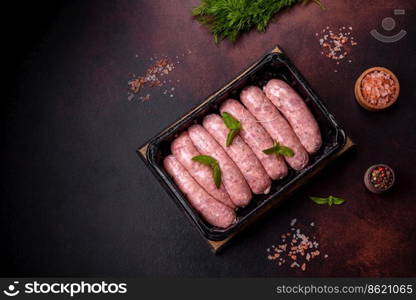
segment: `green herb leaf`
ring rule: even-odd
[[[324,204],[328,204],[328,198],[326,198],[314,197],[310,196],[310,199],[316,203],[321,205]]]
[[[223,112],[221,115],[224,122],[227,128],[231,130],[236,130],[241,129],[241,123],[230,114],[226,112]]]
[[[271,155],[276,153],[277,150],[275,146],[272,147],[264,150],[263,149],[263,153],[268,154],[266,155]]]
[[[230,130],[227,136],[226,143],[227,148],[229,146],[230,146],[235,136],[238,134],[239,130],[240,129],[233,129],[231,130]]]
[[[205,165],[211,166],[211,167],[218,163],[216,159],[212,158],[211,156],[205,155],[200,155],[193,157],[192,160],[196,161]]]
[[[316,203],[321,205],[323,204],[327,204],[330,206],[335,205],[339,205],[344,203],[345,201],[344,199],[332,196],[326,197],[328,198],[314,197],[310,196],[309,198]]]
[[[214,182],[217,188],[220,188],[221,182],[221,172],[220,168],[218,164],[215,164],[213,168],[212,169]]]
[[[288,147],[282,146],[277,146],[280,148],[277,150],[278,154],[289,157],[293,157],[294,155],[294,154],[293,150]]]
[[[210,156],[206,155],[199,155],[192,158],[194,161],[210,166],[212,170],[212,174],[214,182],[217,188],[220,188],[221,182],[221,172],[220,167],[218,161],[214,158]]]
[[[332,201],[335,205],[339,205],[344,203],[345,201],[345,199],[340,198],[332,196],[329,196],[332,198]]]
[[[276,154],[277,155],[281,155],[291,157],[295,156],[294,155],[294,153],[292,149],[288,147],[280,145],[278,142],[274,141],[273,146],[273,147],[263,150],[263,154],[264,153],[268,155]]]
[[[276,13],[284,9],[295,5],[295,4],[313,1],[321,6],[321,0],[231,0],[201,0],[200,5],[193,8],[192,15],[202,24],[208,27],[212,34],[216,43],[224,39],[228,39],[234,42],[244,32],[246,32],[254,28],[261,32],[265,31],[268,25]]]
[[[230,146],[235,136],[237,135],[241,128],[241,123],[230,114],[226,112],[223,112],[221,115],[224,123],[228,129],[230,129],[229,133],[228,133],[226,141],[226,145],[227,147]]]

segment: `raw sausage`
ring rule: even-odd
[[[168,174],[172,177],[179,188],[186,196],[190,203],[207,222],[214,226],[222,228],[227,228],[235,221],[236,215],[234,210],[216,200],[207,193],[192,177],[173,155],[169,155],[164,160],[164,167]]]
[[[221,113],[228,112],[241,123],[241,129],[239,134],[252,150],[260,161],[269,176],[274,180],[282,178],[286,176],[288,171],[287,166],[284,160],[281,156],[269,155],[263,153],[263,150],[273,146],[273,141],[271,137],[250,112],[239,102],[233,99],[229,99],[224,102],[220,108]]]
[[[233,161],[227,155],[222,148],[208,132],[200,125],[196,124],[191,126],[188,130],[190,138],[197,149],[203,154],[208,155],[216,159],[219,163],[222,176],[222,181],[231,199],[236,206],[244,207],[250,202],[252,196],[251,191],[248,185],[240,171]]]
[[[178,136],[171,144],[171,152],[179,162],[204,189],[213,197],[217,200],[230,207],[235,208],[234,204],[231,200],[223,184],[221,184],[220,188],[217,188],[212,177],[212,171],[210,167],[194,161],[193,162],[192,158],[200,154],[193,144],[189,136],[188,132],[185,131]]]
[[[260,162],[250,148],[239,135],[236,135],[230,145],[226,146],[227,137],[229,130],[220,116],[216,114],[212,114],[205,117],[202,123],[204,128],[211,134],[227,153],[229,156],[236,164],[245,178],[253,193],[258,194],[266,194],[270,191],[271,185],[271,181]]]
[[[264,88],[264,91],[266,95],[285,117],[293,129],[295,133],[306,150],[311,154],[316,153],[322,145],[322,139],[318,125],[314,117],[301,97],[285,82],[281,80],[273,79],[268,82]]]
[[[271,136],[275,140],[282,145],[290,148],[294,151],[295,155],[292,157],[285,156],[284,158],[293,169],[300,170],[306,166],[309,160],[308,154],[288,123],[271,102],[258,87],[252,86],[246,88],[241,92],[240,99],[247,108],[256,118]]]

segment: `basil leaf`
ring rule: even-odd
[[[273,142],[273,147],[263,150],[263,153],[269,155],[273,154],[291,157],[295,156],[294,155],[294,153],[292,149],[288,147],[280,145],[278,142],[274,141]]]
[[[194,157],[193,156],[192,160],[209,166],[212,168],[212,174],[214,182],[217,188],[219,188],[221,184],[221,172],[218,161],[214,158],[210,156],[206,155],[199,155]]]
[[[221,171],[219,165],[220,164],[215,164],[213,167],[212,171],[214,182],[217,188],[220,188],[221,182]]]
[[[330,206],[335,205],[339,205],[345,202],[345,200],[341,198],[335,197],[331,195],[332,196],[326,197],[328,198],[314,197],[309,196],[311,200],[318,204],[327,204]]]
[[[226,112],[223,112],[221,115],[224,122],[227,128],[231,130],[237,130],[241,129],[241,125],[239,121],[236,119],[230,114]]]
[[[211,157],[212,156],[204,155],[200,155],[193,157],[192,160],[196,161],[205,165],[212,166],[216,164],[218,164],[217,160]]]
[[[277,147],[275,146],[272,147],[264,150],[262,152],[268,155],[275,154],[277,150]]]
[[[230,130],[227,136],[226,143],[227,148],[229,146],[230,146],[235,136],[238,134],[239,130],[240,129],[233,129],[231,130]]]
[[[328,198],[312,197],[311,195],[309,198],[316,203],[321,205],[324,204],[328,204]]]
[[[332,196],[330,196],[332,199],[334,204],[337,205],[343,204],[345,201],[345,199],[340,198]]]
[[[289,157],[293,157],[294,155],[294,154],[293,150],[288,147],[284,146],[277,146],[279,147],[278,152],[278,154]]]

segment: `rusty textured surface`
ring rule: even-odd
[[[199,1],[120,1],[75,2],[60,13],[34,53],[26,60],[19,78],[19,90],[16,102],[7,117],[3,163],[7,179],[4,186],[5,198],[2,203],[2,222],[7,249],[3,249],[7,263],[2,272],[8,275],[73,275],[264,276],[415,276],[416,216],[415,186],[416,142],[414,131],[416,50],[416,9],[413,1],[324,1],[328,9],[324,11],[315,5],[298,6],[279,15],[266,33],[252,32],[243,36],[235,45],[225,42],[215,46],[208,32],[190,17],[189,9]],[[219,256],[214,256],[135,153],[137,147],[181,116],[275,45],[279,44],[310,83],[357,145],[357,149],[329,168],[283,206],[273,211],[239,238]],[[291,219],[295,218],[304,223],[314,221],[322,252],[329,254],[328,259],[315,259],[305,272],[279,267],[266,260],[266,248],[278,241],[280,234],[285,232]],[[361,72],[371,66],[384,66],[395,72],[401,82],[401,94],[397,104],[387,111],[374,113],[363,110],[354,100],[354,82]],[[180,56],[189,50],[190,54],[185,55],[169,78],[180,81],[175,87],[175,97],[171,99],[162,94],[163,89],[153,91],[149,102],[127,101],[127,83],[131,73],[144,73],[154,55]],[[351,50],[351,63],[344,62],[340,65],[322,56],[315,34],[326,27],[353,26],[352,34],[359,44]],[[397,174],[397,185],[386,195],[372,195],[363,188],[362,177],[368,166],[380,162],[390,164]],[[409,31],[406,37],[393,44],[381,44],[368,34],[372,28],[380,28],[381,19],[391,15],[394,8],[406,8],[406,16],[395,16],[398,27]],[[306,196],[329,194],[349,199],[345,205],[333,208],[315,206]]]

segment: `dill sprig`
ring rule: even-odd
[[[308,2],[312,1],[318,4],[322,7],[320,0],[201,0],[201,4],[193,8],[192,13],[200,23],[207,26],[213,35],[215,43],[227,38],[234,42],[239,37],[241,33],[246,32],[254,28],[261,32],[265,31],[269,23],[275,14],[285,8],[290,7],[301,2]]]

